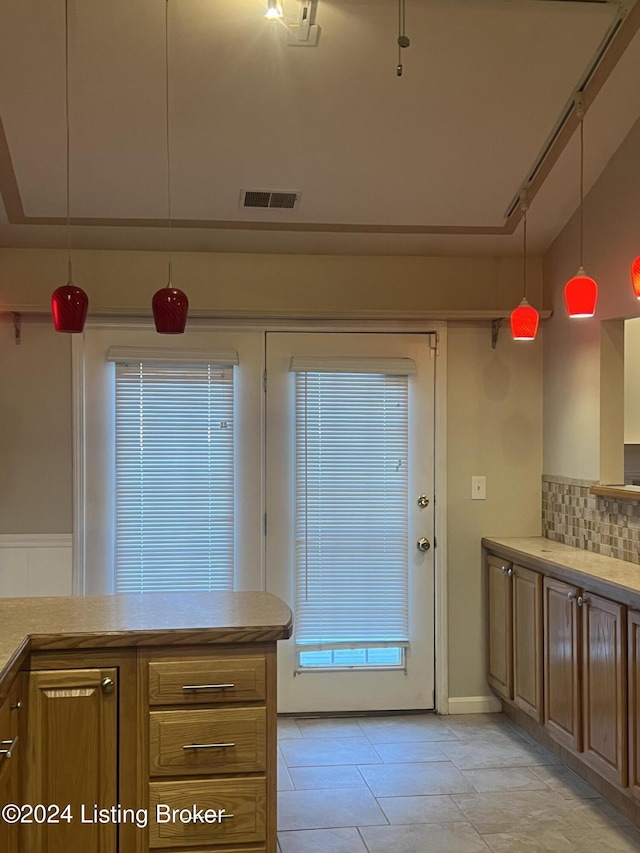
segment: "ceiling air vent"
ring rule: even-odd
[[[258,191],[242,190],[241,195],[240,207],[244,208],[281,209],[292,209],[296,208],[300,197],[300,192],[296,191]]]

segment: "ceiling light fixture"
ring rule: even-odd
[[[633,262],[631,268],[631,272],[632,282],[634,290],[634,294],[639,301],[640,299],[640,255]]]
[[[265,15],[265,19],[270,20],[278,20],[283,18],[283,12],[282,5],[280,0],[267,0],[267,10]]]
[[[51,309],[55,331],[80,334],[83,330],[88,309],[88,298],[86,293],[80,288],[73,284],[70,242],[70,143],[69,116],[69,47],[68,0],[65,0],[65,111],[66,133],[66,227],[68,280],[66,285],[56,288],[51,297]]]
[[[583,265],[584,223],[584,129],[583,124],[585,111],[583,93],[577,93],[575,100],[576,113],[580,123],[580,219],[580,264],[576,275],[567,282],[564,293],[567,312],[570,318],[585,318],[592,317],[595,313],[598,294],[598,286],[594,279],[587,275]]]
[[[188,298],[184,292],[173,287],[172,281],[171,182],[170,138],[169,127],[169,96],[168,21],[169,0],[165,0],[165,96],[167,183],[168,217],[169,233],[169,250],[168,281],[167,286],[157,291],[153,296],[152,305],[153,314],[157,332],[163,334],[180,334],[184,332],[188,313]]]
[[[524,340],[528,341],[535,340],[539,323],[539,312],[526,300],[527,266],[527,213],[528,207],[527,190],[523,189],[520,196],[521,206],[524,221],[523,232],[523,298],[518,306],[511,312],[510,321],[513,340]]]

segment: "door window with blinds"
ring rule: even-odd
[[[404,668],[405,650],[409,642],[408,541],[409,377],[416,372],[412,359],[294,358],[290,361],[295,383],[295,634],[297,665],[300,670],[352,668]]]
[[[108,359],[115,362],[115,546],[115,592],[192,591],[232,590],[234,586],[235,497],[234,492],[234,365],[238,358],[233,352],[209,363],[159,360],[124,360],[112,351]]]

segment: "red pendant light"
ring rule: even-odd
[[[594,316],[598,297],[598,287],[596,281],[587,275],[583,266],[584,206],[584,130],[583,126],[584,114],[584,99],[582,93],[577,93],[575,100],[576,113],[580,122],[580,261],[579,268],[575,276],[569,280],[565,286],[564,295],[567,313],[570,318],[586,318]]]
[[[535,340],[539,323],[539,312],[526,300],[526,270],[527,248],[527,215],[528,205],[526,188],[522,188],[520,196],[521,209],[524,215],[523,238],[523,298],[518,306],[511,312],[510,319],[512,339],[527,341]]]
[[[179,334],[184,333],[187,319],[189,302],[186,293],[172,286],[171,222],[171,171],[169,117],[169,54],[168,43],[169,35],[168,20],[169,0],[165,0],[165,99],[167,182],[168,215],[169,235],[169,277],[167,286],[157,291],[154,295],[152,301],[152,309],[157,333],[165,334]]]
[[[535,340],[539,323],[539,314],[537,310],[531,306],[527,299],[523,298],[521,302],[511,313],[510,317],[512,336],[513,340]]]
[[[88,296],[82,289],[75,286],[69,281],[67,285],[61,286],[54,291],[51,298],[51,309],[55,330],[59,332],[74,333],[79,333],[83,331],[88,309]]]
[[[152,305],[154,320],[157,332],[163,334],[184,334],[188,311],[188,298],[184,292],[172,286],[171,280],[172,270],[170,261],[169,268],[169,281],[168,286],[157,291],[153,296]]]
[[[68,281],[66,285],[56,288],[51,297],[51,309],[55,331],[70,333],[79,333],[83,331],[88,309],[88,298],[86,293],[80,288],[74,285],[72,279],[72,267],[70,247],[70,197],[69,186],[70,164],[69,159],[70,145],[68,97],[69,89],[68,8],[68,0],[65,0],[65,111],[66,133],[66,221],[67,243]]]
[[[586,318],[594,316],[595,312],[598,294],[598,286],[594,279],[586,275],[584,268],[581,265],[575,276],[566,283],[564,293],[566,306],[569,317],[574,318]]]
[[[633,262],[631,268],[631,274],[634,291],[636,298],[640,301],[640,255]]]

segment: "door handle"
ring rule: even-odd
[[[431,545],[430,541],[426,537],[422,537],[417,540],[417,547],[419,551],[424,552],[428,551],[430,549]]]

